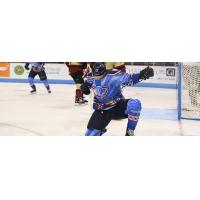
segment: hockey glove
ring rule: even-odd
[[[29,66],[28,68],[29,64],[27,63],[26,62],[25,66],[24,66],[26,70],[29,70]]]
[[[81,90],[83,94],[88,95],[90,94],[90,85],[86,82],[81,85]]]
[[[146,68],[141,71],[140,70],[139,76],[139,80],[144,80],[149,79],[149,78],[154,76],[154,70],[150,67],[148,67]]]

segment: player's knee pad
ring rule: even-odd
[[[140,100],[136,99],[130,99],[127,104],[127,107],[125,113],[126,114],[128,115],[129,120],[136,121],[138,121],[140,115],[141,109],[142,109]]]
[[[41,71],[40,73],[39,71],[39,76],[41,81],[43,81],[47,80],[47,77],[45,71]]]
[[[34,84],[33,80],[35,79],[31,77],[28,77],[28,81],[30,85],[33,85]]]
[[[104,133],[100,130],[96,129],[88,129],[86,133],[85,132],[85,136],[100,136]]]

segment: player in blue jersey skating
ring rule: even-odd
[[[93,108],[95,110],[92,115],[87,126],[88,129],[85,135],[88,136],[101,136],[106,130],[107,125],[109,124],[111,120],[123,119],[128,118],[128,122],[125,136],[133,136],[137,124],[139,119],[141,108],[141,104],[140,100],[136,99],[125,99],[121,92],[122,87],[126,86],[130,86],[154,76],[154,72],[152,68],[148,67],[136,74],[132,74],[124,73],[120,71],[112,70],[106,70],[104,63],[95,63],[92,69],[92,75],[88,77],[86,81],[81,85],[81,89],[83,93],[87,95],[90,94],[90,89],[92,89],[94,93],[94,97]]]
[[[43,62],[27,62],[24,67],[25,67],[26,70],[29,70],[29,65],[31,65],[31,69],[28,76],[28,80],[31,87],[32,88],[31,93],[36,93],[36,87],[34,83],[34,79],[37,74],[40,78],[40,80],[44,83],[46,90],[47,88],[48,93],[51,93],[50,87],[48,82],[44,66],[46,64]]]

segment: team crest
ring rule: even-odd
[[[94,91],[95,96],[101,98],[105,98],[103,97],[107,96],[109,89],[109,87],[107,86],[99,86],[95,88]]]

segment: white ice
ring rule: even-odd
[[[33,135],[66,136],[83,136],[86,130],[87,123],[92,113],[92,96],[87,97],[89,101],[88,105],[80,106],[75,106],[74,101],[75,85],[57,84],[51,85],[52,94],[48,94],[42,84],[37,84],[37,94],[29,94],[30,89],[28,83],[0,83],[0,135],[18,135],[29,136]],[[159,119],[159,110],[173,109],[175,112],[177,108],[177,90],[172,89],[139,88],[138,87],[124,89],[124,93],[125,97],[139,98],[141,100],[144,112],[149,109],[153,110],[152,115],[140,118],[137,128],[135,132],[137,136],[169,136],[192,135],[200,135],[200,121],[184,120],[179,121],[174,119],[169,120],[167,114],[161,114]],[[119,121],[113,121],[109,124],[107,133],[104,136],[124,136],[126,127],[127,119]],[[157,113],[157,117],[155,118],[156,113]]]

